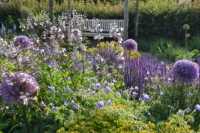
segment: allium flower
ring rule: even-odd
[[[31,45],[30,39],[28,37],[24,36],[20,35],[22,36],[17,36],[14,40],[14,46],[18,47],[19,46],[23,47],[24,48],[29,48]]]
[[[172,72],[174,79],[180,82],[188,82],[188,83],[192,82],[199,77],[199,68],[197,63],[184,59],[182,60],[180,60],[176,61],[172,68]]]
[[[195,104],[195,109],[200,111],[200,105],[198,103],[196,106]]]
[[[24,97],[28,100],[34,99],[36,95],[36,92],[39,88],[39,86],[37,82],[34,77],[28,74],[22,72],[18,72],[9,77],[5,78],[2,82],[0,89],[2,97],[4,101],[4,102],[8,103],[19,104],[23,104],[24,102]]]
[[[137,42],[136,41],[132,39],[129,39],[123,42],[123,48],[126,50],[131,50],[136,51],[138,46]]]
[[[94,106],[99,107],[104,107],[104,102],[102,101],[100,101]]]

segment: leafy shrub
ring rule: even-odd
[[[192,49],[196,49],[200,50],[200,34],[196,34],[198,35],[191,37],[191,39],[189,41],[189,48]]]

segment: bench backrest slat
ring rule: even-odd
[[[124,20],[120,20],[108,19],[100,19],[98,20],[100,24],[100,28],[98,29],[104,29],[102,30],[108,32],[110,29],[110,23],[116,22],[115,23],[117,24],[118,28],[121,28],[119,27],[124,28]],[[92,28],[92,19],[87,19],[85,22],[85,23],[86,30],[90,30],[88,29]]]

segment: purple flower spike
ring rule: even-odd
[[[182,60],[180,60],[176,61],[172,68],[172,72],[174,79],[180,82],[185,82],[190,83],[197,79],[199,76],[199,68],[197,63],[184,59]]]
[[[137,51],[137,49],[138,45],[136,41],[132,39],[129,39],[123,42],[123,48],[126,50],[130,50]]]
[[[22,36],[17,36],[14,40],[14,46],[16,47],[21,46],[23,48],[29,48],[31,45],[30,39],[28,37],[24,36],[20,35]]]
[[[13,75],[9,77],[5,78],[5,80],[3,80],[1,85],[0,88],[1,94],[4,101],[4,102],[14,104],[23,104],[24,100],[23,102],[24,99],[28,100],[32,99],[36,96],[36,92],[39,88],[39,86],[37,82],[34,77],[28,74],[22,72],[18,72]]]
[[[102,101],[100,101],[94,106],[99,107],[104,107],[104,102]]]

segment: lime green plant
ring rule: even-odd
[[[188,38],[190,37],[190,33],[189,35],[187,31],[191,28],[190,27],[188,24],[184,24],[183,27],[183,28],[185,32],[185,48],[188,48]]]

